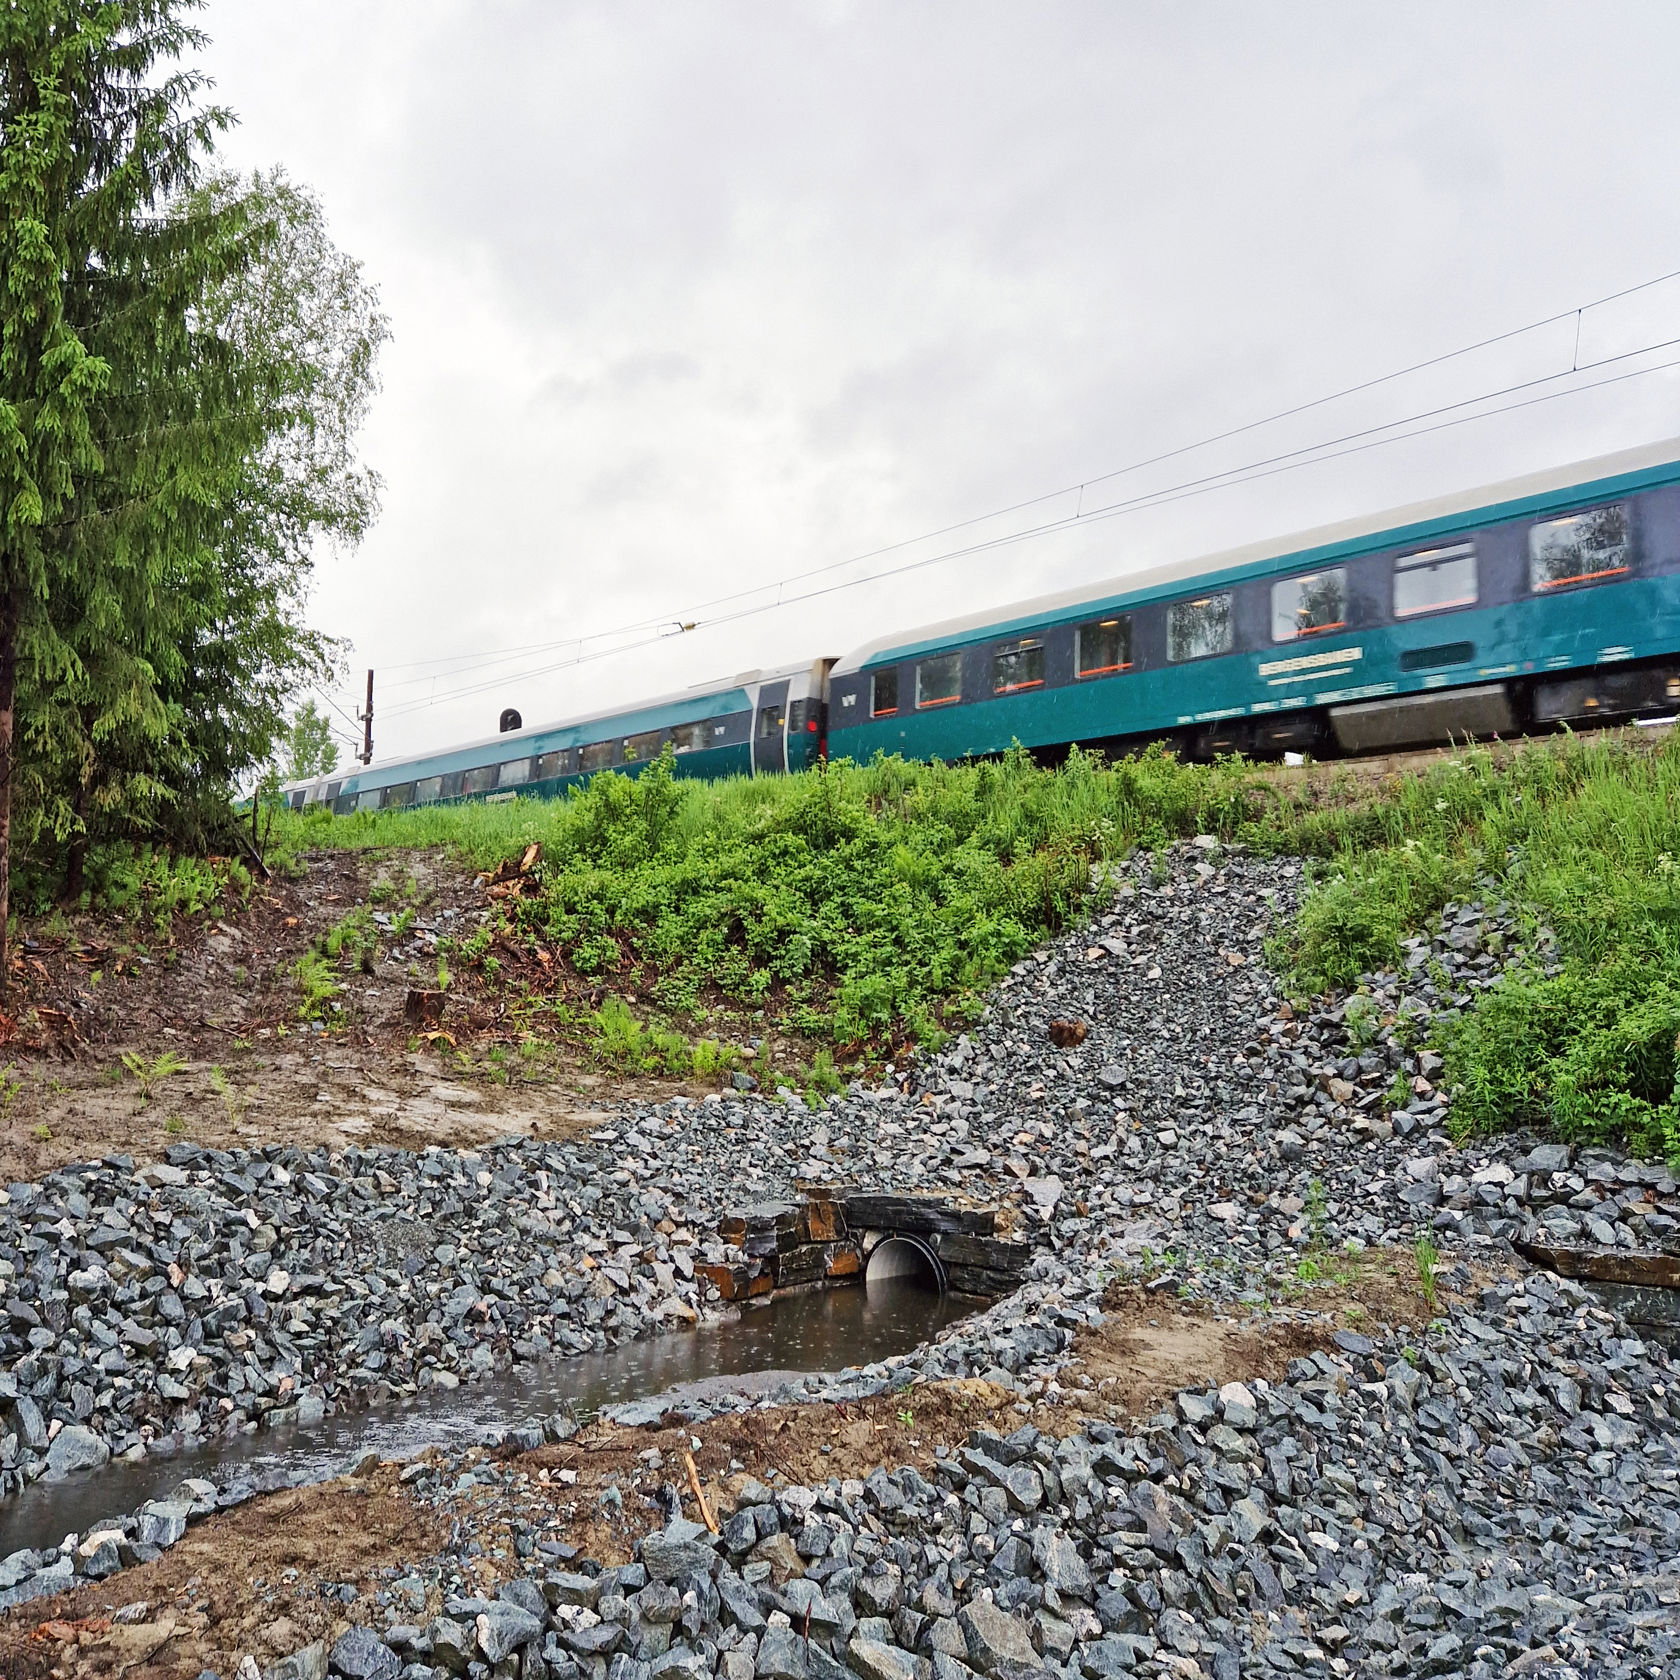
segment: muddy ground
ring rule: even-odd
[[[1327,1345],[1338,1327],[1426,1323],[1434,1311],[1418,1289],[1409,1256],[1372,1254],[1346,1282],[1315,1285],[1245,1318],[1132,1285],[1110,1294],[1103,1326],[1080,1336],[1058,1392],[1033,1402],[979,1380],[936,1383],[853,1403],[771,1408],[676,1427],[633,1430],[596,1423],[565,1444],[501,1459],[501,1475],[451,1503],[450,1517],[467,1514],[482,1551],[469,1565],[484,1591],[519,1571],[514,1531],[543,1532],[608,1565],[628,1560],[634,1540],[665,1521],[657,1496],[666,1482],[679,1487],[686,1516],[706,1520],[685,1473],[689,1454],[713,1519],[729,1515],[744,1479],[817,1486],[831,1477],[863,1479],[877,1466],[914,1464],[931,1477],[935,1459],[960,1447],[973,1427],[1010,1430],[1022,1422],[1065,1435],[1092,1417],[1120,1424],[1149,1417],[1182,1388],[1282,1376],[1290,1360]],[[372,1595],[385,1588],[402,1596],[409,1573],[448,1544],[450,1520],[410,1493],[392,1464],[360,1477],[269,1495],[198,1525],[162,1559],[66,1595],[20,1607],[0,1620],[0,1674],[22,1680],[128,1676],[132,1680],[192,1680],[206,1668],[231,1676],[248,1653],[262,1666],[316,1638],[332,1640],[353,1623],[384,1624]],[[422,1624],[441,1608],[435,1590],[402,1600],[402,1619]]]
[[[9,1013],[0,1014],[0,1182],[34,1178],[67,1162],[121,1153],[150,1160],[176,1140],[221,1146],[386,1144],[406,1148],[477,1146],[507,1134],[555,1138],[598,1123],[598,1104],[704,1093],[717,1086],[616,1072],[521,1008],[518,991],[458,962],[453,965],[442,1019],[435,1028],[404,1017],[408,992],[437,988],[436,959],[397,958],[385,936],[364,956],[348,951],[330,965],[341,992],[324,1031],[305,1020],[297,965],[358,907],[403,911],[458,935],[475,927],[491,901],[484,880],[445,853],[329,853],[307,855],[299,876],[258,883],[244,906],[175,920],[165,933],[148,923],[89,916],[45,918],[25,925]]]

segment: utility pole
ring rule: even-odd
[[[374,671],[370,668],[367,672],[365,709],[357,716],[364,726],[364,739],[361,760],[365,765],[371,762],[373,750],[373,737],[372,733],[374,709]]]

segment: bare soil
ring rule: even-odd
[[[465,965],[454,966],[441,1026],[433,1032],[404,1019],[409,988],[437,988],[436,968],[392,959],[385,941],[363,961],[342,960],[332,972],[342,989],[329,1031],[315,1031],[302,1019],[297,964],[370,895],[393,913],[409,903],[426,919],[468,934],[491,901],[484,882],[444,852],[404,853],[395,864],[380,854],[328,852],[307,857],[301,877],[259,884],[244,908],[177,920],[166,930],[89,915],[28,924],[13,975],[12,1013],[0,1015],[0,1181],[35,1177],[67,1162],[117,1154],[152,1160],[178,1139],[216,1146],[388,1144],[407,1148],[479,1146],[505,1134],[559,1138],[599,1123],[595,1104],[705,1092],[712,1086],[612,1072],[557,1035],[536,1038],[518,1014],[516,990]],[[169,1053],[181,1066],[145,1085],[124,1063],[125,1051],[151,1067]]]
[[[11,1680],[69,1676],[131,1676],[133,1680],[187,1680],[207,1669],[231,1676],[247,1652],[264,1666],[316,1639],[334,1640],[354,1620],[372,1620],[372,1604],[348,1605],[318,1589],[328,1584],[368,1591],[379,1571],[403,1568],[437,1553],[447,1536],[432,1513],[406,1496],[388,1466],[369,1477],[270,1495],[198,1524],[160,1559],[59,1597],[22,1607],[0,1622],[0,1671]]]

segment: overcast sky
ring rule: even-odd
[[[483,669],[479,657],[660,618],[1085,481],[1352,384],[1680,269],[1678,6],[1646,4],[1063,4],[489,0],[209,0],[206,66],[241,121],[225,151],[239,168],[280,164],[323,197],[333,234],[379,288],[394,328],[364,454],[386,479],[383,517],[358,552],[319,559],[314,621],[351,642],[353,666],[379,669],[378,758],[490,733],[504,704],[532,723],[754,667],[836,653],[896,628],[1680,433],[1680,376],[1664,371],[1129,515],[1104,519],[708,629],[564,670],[562,645]],[[1680,281],[1585,315],[1510,344],[959,534],[993,537],[1680,336]],[[957,546],[946,537],[832,575],[841,579]],[[1576,384],[1679,357],[1674,349],[1599,369]]]

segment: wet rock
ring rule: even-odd
[[[90,1429],[79,1425],[71,1425],[61,1430],[53,1440],[47,1452],[46,1473],[49,1479],[59,1479],[74,1472],[99,1468],[110,1460],[110,1449],[104,1440]]]

